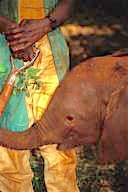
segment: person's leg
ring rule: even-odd
[[[76,155],[75,150],[71,150],[63,152],[64,151],[59,151],[56,149],[56,145],[48,145],[43,147],[39,149],[41,149],[41,155],[42,155],[44,159],[44,163],[45,169],[44,167],[44,172],[46,187],[48,192],[77,192],[79,191],[77,186],[76,173]],[[42,76],[41,76],[43,80],[43,84],[42,88],[41,93],[39,96],[38,102],[34,102],[38,104],[36,107],[35,113],[37,118],[40,119],[40,116],[44,113],[53,94],[56,88],[59,84],[59,80],[57,74],[52,53],[46,39],[44,38],[42,44],[41,42],[42,53],[43,55],[42,60],[43,66],[42,64],[43,69]]]
[[[19,151],[11,150],[1,147],[0,148],[0,191],[3,192],[33,192],[32,183],[32,172],[30,167],[29,160],[30,152],[28,151]]]
[[[70,150],[63,152],[64,151],[59,151],[56,149],[56,145],[49,145],[41,148],[41,153],[44,159],[45,165],[44,171],[45,181],[47,189],[48,192],[77,192],[79,191],[77,186],[76,173],[76,155],[75,150]]]
[[[56,145],[48,145],[41,148],[41,155],[43,156],[44,160],[44,172],[46,187],[48,192],[77,192],[79,191],[77,186],[76,173],[76,155],[75,150],[66,151],[66,152],[59,151],[56,149]],[[43,82],[40,93],[39,91],[38,91],[34,93],[32,98],[34,103],[33,106],[34,106],[33,113],[36,118],[37,119],[41,119],[40,118],[45,111],[51,98],[54,93],[56,88],[59,84],[59,80],[57,70],[54,59],[53,54],[51,50],[51,47],[47,38],[48,37],[44,37],[40,42],[39,45],[42,55],[41,59],[37,64],[38,68],[42,71],[40,74],[40,76]],[[28,111],[32,111],[31,109]],[[28,102],[31,103],[31,101]]]

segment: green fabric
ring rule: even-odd
[[[18,10],[17,12],[18,8],[18,0],[0,0],[0,14],[1,16],[5,16],[13,20],[18,21]]]
[[[27,110],[25,104],[25,95],[20,93],[21,94],[13,95],[11,97],[4,113],[0,119],[0,127],[7,128],[13,131],[22,131],[28,128],[29,123],[28,119]],[[10,51],[8,47],[7,43],[3,35],[0,35],[0,90],[2,90],[2,88],[6,80],[11,69],[10,58]],[[14,60],[15,64],[18,67],[20,67],[24,64],[19,60]]]
[[[61,81],[64,77],[64,76],[68,70],[69,68],[69,51],[66,43],[62,34],[59,29],[58,29],[54,31],[49,33],[48,35],[51,46],[52,51],[55,63],[56,70],[58,77],[59,80]]]
[[[65,74],[69,68],[69,50],[66,42],[59,28],[49,33],[48,36],[52,51],[54,58],[56,70],[58,77],[59,80],[61,81],[63,78]],[[55,7],[57,5],[58,1],[59,0],[44,0],[45,7],[45,11],[46,15],[51,11],[52,7]]]
[[[29,124],[29,123],[26,106],[25,103],[25,95],[22,93],[21,93],[14,95],[14,93],[11,97],[4,113],[0,119],[0,127],[6,128],[11,130],[14,131],[22,131],[27,129]],[[10,60],[10,56],[11,54],[6,41],[3,35],[0,35],[0,90],[2,90],[2,88],[10,72],[11,68]],[[0,3],[0,14],[1,16],[5,16],[13,20],[18,22],[18,0],[1,0]],[[16,66],[16,67],[20,67],[24,64],[21,61],[16,59],[14,62]]]
[[[57,4],[59,0],[43,0],[45,7],[46,14],[48,14]]]

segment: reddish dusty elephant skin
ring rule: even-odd
[[[119,160],[128,159],[128,152],[127,150],[128,142],[128,91],[127,87],[128,81],[128,56],[116,54],[102,57],[92,58],[80,64],[67,74],[57,89],[43,117],[28,130],[21,133],[13,133],[4,129],[0,128],[0,145],[15,149],[32,149],[47,144],[57,143],[61,149],[64,148],[68,148],[83,144],[90,144],[97,145],[98,149],[98,158],[102,163],[115,161]]]

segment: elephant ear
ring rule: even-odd
[[[99,143],[98,148],[98,153],[97,157],[99,162],[104,164],[107,163],[112,163],[117,161],[124,160],[128,159],[128,86],[124,86],[119,90],[113,93],[110,98],[106,112],[106,115],[104,123],[102,130],[102,132]]]

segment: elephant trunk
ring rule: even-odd
[[[60,140],[58,139],[61,137],[57,137],[57,135],[54,131],[50,131],[53,130],[53,126],[49,124],[49,123],[48,119],[47,121],[45,120],[50,118],[49,117],[47,110],[44,116],[43,116],[41,120],[32,125],[29,129],[23,132],[13,132],[8,130],[4,128],[0,128],[0,145],[4,147],[11,148],[9,149],[23,150],[37,148],[44,145],[49,144],[59,143]]]
[[[40,136],[38,132],[39,131],[40,131],[37,126],[37,128],[31,127],[30,129],[23,132],[13,132],[3,128],[0,129],[0,145],[4,146],[2,147],[7,147],[7,148],[20,150],[31,149],[35,148],[35,146],[41,146],[40,141],[40,139],[44,141],[43,144],[44,144],[48,143],[46,141],[46,137],[42,137],[44,138],[44,140],[40,138]]]

